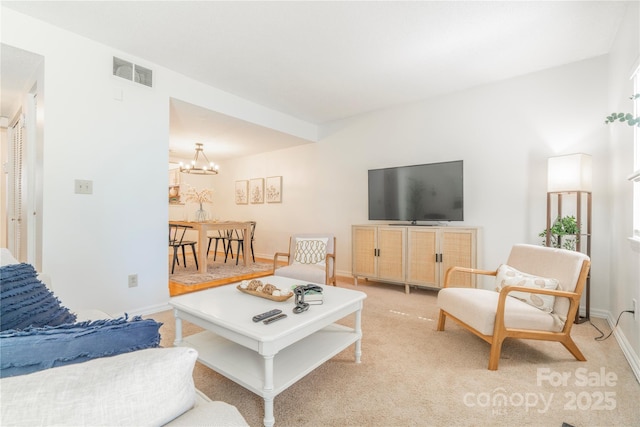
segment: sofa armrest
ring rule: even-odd
[[[165,424],[192,408],[195,402],[195,390],[192,374],[198,352],[189,348],[158,348],[137,351],[111,357],[95,359],[82,363],[44,370],[30,374],[0,379],[2,398],[0,402],[2,426],[46,425],[68,426],[91,425],[114,425],[156,426]]]

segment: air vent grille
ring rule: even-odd
[[[132,63],[117,57],[113,57],[113,75],[131,81],[150,87],[152,87],[153,77],[153,71],[149,69]]]

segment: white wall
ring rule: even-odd
[[[631,301],[634,297],[640,304],[640,253],[638,249],[633,249],[628,239],[632,234],[632,221],[633,193],[632,184],[626,179],[634,169],[633,129],[625,124],[610,125],[610,143],[609,150],[612,154],[610,161],[610,209],[605,213],[610,226],[609,242],[611,255],[608,311],[610,324],[615,322],[620,311],[631,309]],[[634,68],[640,66],[640,7],[637,2],[630,6],[611,51],[609,65],[609,111],[631,111],[632,105],[629,97],[633,92],[633,84],[630,78]],[[629,353],[637,376],[640,382],[640,320],[634,321],[632,315],[625,314],[620,322],[617,336],[624,350]]]
[[[549,156],[586,151],[594,156],[594,256],[593,302],[605,309],[608,296],[608,222],[605,218],[608,171],[606,152],[607,129],[602,119],[606,109],[606,58],[603,57],[435,99],[361,116],[324,127],[319,143],[246,158],[224,165],[218,187],[226,191],[226,200],[232,200],[233,180],[276,175],[283,175],[283,204],[276,205],[221,206],[223,217],[258,220],[256,251],[264,256],[287,248],[287,237],[291,231],[330,230],[338,237],[337,269],[344,275],[351,272],[351,224],[367,223],[367,170],[373,168],[461,159],[465,161],[465,221],[458,224],[482,227],[483,237],[480,243],[481,267],[494,268],[505,260],[512,245],[518,242],[540,243],[537,234],[546,227],[546,161]]]
[[[46,103],[44,110],[43,219],[42,239],[43,257],[42,269],[51,276],[56,295],[70,308],[95,307],[115,315],[125,312],[140,312],[164,305],[168,301],[167,234],[168,206],[167,185],[169,101],[172,96],[204,106],[310,140],[317,138],[317,127],[191,80],[178,74],[2,7],[2,43],[44,56]],[[154,87],[150,88],[111,76],[113,55],[124,58],[154,70]],[[74,195],[74,179],[93,180],[93,195]],[[139,274],[139,287],[127,288],[127,275]]]

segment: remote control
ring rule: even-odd
[[[258,322],[276,315],[282,313],[282,310],[278,309],[274,309],[267,312],[257,315],[252,318],[253,322]]]
[[[271,317],[263,321],[264,324],[266,325],[276,321],[287,317],[287,315],[283,313],[281,314],[279,314],[273,317]]]

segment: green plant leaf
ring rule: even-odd
[[[570,216],[560,217],[556,218],[550,229],[546,229],[539,233],[539,237],[545,237],[542,243],[543,246],[546,245],[546,238],[548,232],[550,235],[550,246],[558,248],[563,248],[571,250],[575,250],[576,242],[579,237],[580,230],[575,216],[571,215]]]

